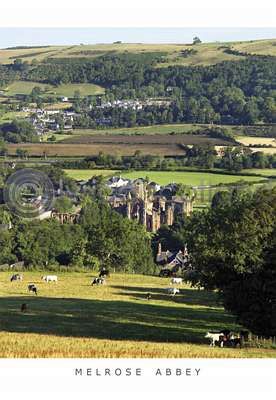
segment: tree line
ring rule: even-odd
[[[237,316],[239,322],[256,334],[270,336],[276,336],[276,252],[276,188],[272,189],[261,189],[254,193],[247,191],[218,192],[213,198],[212,205],[207,211],[195,213],[189,218],[179,220],[171,227],[162,227],[157,234],[154,241],[155,248],[160,241],[164,248],[179,250],[186,242],[189,250],[189,261],[184,275],[186,280],[196,286],[201,286],[208,290],[217,290],[225,308]]]

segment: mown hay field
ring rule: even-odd
[[[254,137],[250,136],[239,136],[235,138],[237,141],[246,146],[249,146],[254,145],[254,146],[258,145],[262,146],[263,145],[274,147],[276,147],[276,142],[275,138]]]
[[[165,288],[169,286],[169,279],[152,276],[129,274],[112,274],[105,286],[97,287],[91,285],[92,272],[59,273],[59,283],[46,283],[41,281],[42,272],[29,272],[24,273],[24,282],[9,282],[10,272],[0,272],[0,357],[209,357],[276,357],[276,350],[248,348],[237,349],[209,348],[208,343],[204,337],[206,331],[225,329],[239,331],[240,326],[236,325],[234,317],[224,311],[215,293],[193,289],[186,285],[182,286],[178,295],[172,298],[166,294]],[[27,293],[27,285],[30,281],[38,286],[38,296]],[[23,314],[20,309],[22,303],[27,303],[27,311]],[[152,300],[145,299],[148,292],[152,294]]]

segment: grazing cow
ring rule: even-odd
[[[146,297],[148,301],[149,300],[152,298],[152,297],[151,293],[147,293]]]
[[[93,279],[91,283],[92,286],[96,284],[97,285],[101,285],[105,284],[105,279],[103,278],[97,277]]]
[[[24,303],[22,304],[21,305],[21,312],[26,312],[27,310],[27,305],[28,304]]]
[[[51,282],[56,282],[57,284],[58,279],[56,275],[46,275],[48,276],[43,276],[41,279],[48,283]]]
[[[174,284],[182,284],[183,280],[182,278],[172,278],[170,283],[171,285]]]
[[[99,274],[100,279],[102,277],[106,278],[104,277],[109,277],[110,275],[110,274],[109,270],[105,269],[102,269]]]
[[[37,291],[38,291],[36,286],[33,284],[29,284],[28,287],[28,291],[31,292],[35,293],[37,296]]]
[[[168,288],[166,289],[168,293],[170,296],[174,296],[179,293],[180,293],[180,290],[177,288]]]
[[[217,343],[221,346],[219,347],[223,347],[223,340],[224,334],[221,332],[217,333],[213,333],[207,332],[205,336],[205,338],[211,339],[210,340],[210,345],[211,347],[215,347],[216,343]]]
[[[13,281],[18,281],[16,280],[22,281],[23,279],[23,275],[19,274],[13,274],[10,279],[11,283]]]

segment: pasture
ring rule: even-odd
[[[117,170],[110,170],[100,169],[90,170],[80,169],[76,170],[72,169],[64,169],[65,173],[71,178],[72,178],[76,180],[89,180],[91,177],[99,175],[106,177],[116,175],[121,173]]]
[[[63,84],[56,86],[41,83],[37,82],[27,81],[22,81],[18,80],[11,83],[9,86],[5,88],[4,92],[6,96],[26,95],[30,95],[34,87],[39,87],[43,91],[44,95],[53,95],[58,96],[73,97],[75,92],[79,92],[80,97],[91,95],[96,95],[104,93],[104,88],[101,87],[95,84],[85,83],[87,84]]]
[[[6,96],[25,95],[29,95],[32,91],[34,87],[39,87],[41,90],[46,92],[50,89],[50,85],[45,84],[36,82],[28,81],[22,81],[18,80],[13,82],[5,88],[4,92]]]
[[[199,186],[205,186],[223,184],[236,183],[242,180],[248,182],[255,182],[263,179],[264,178],[250,176],[238,175],[216,174],[208,172],[169,171],[134,171],[132,172],[122,173],[122,176],[130,179],[134,179],[142,177],[149,177],[149,179],[163,185],[174,182],[175,183],[181,183],[186,185]]]
[[[266,177],[271,176],[276,176],[276,169],[274,168],[270,169],[266,168],[268,169],[245,169],[244,172],[249,173],[259,174]]]
[[[168,124],[144,126],[138,126],[126,128],[108,128],[108,127],[100,129],[75,129],[73,134],[80,135],[127,135],[155,135],[168,134],[166,135],[185,134],[192,133],[198,130],[203,129],[210,128],[210,124],[202,124],[181,123],[177,124]],[[250,143],[254,144],[254,137],[259,135],[260,139],[266,132],[267,128],[259,125],[250,126],[232,125],[213,125],[213,127],[218,127],[227,129],[230,132],[237,137],[238,140],[243,140],[244,136],[248,136],[248,140],[252,139]],[[267,127],[269,130],[272,126],[272,125]]]
[[[166,294],[165,289],[169,284],[169,279],[150,276],[127,274],[112,274],[105,286],[90,286],[91,278],[96,273],[88,272],[58,273],[59,283],[46,283],[41,280],[42,272],[24,272],[24,282],[10,282],[10,272],[0,272],[0,357],[171,357],[276,357],[276,349],[256,349],[252,348],[234,349],[209,348],[208,343],[204,336],[207,331],[225,329],[236,331],[240,329],[233,316],[225,312],[218,300],[215,293],[195,290],[185,284],[180,287],[180,293],[173,298]],[[38,296],[27,293],[27,284],[33,282],[38,288]],[[23,314],[20,309],[22,303],[27,303],[27,311]],[[145,299],[148,292],[153,296],[150,300]]]
[[[248,182],[256,182],[267,178],[264,177],[239,175],[234,175],[205,172],[175,171],[158,171],[142,170],[140,171],[133,171],[129,172],[121,171],[120,174],[123,178],[132,179],[144,178],[148,177],[150,181],[153,181],[161,185],[165,185],[173,182],[176,183],[181,183],[186,185],[199,186],[205,186],[223,184],[235,183],[242,180]],[[100,175],[107,176],[118,173],[120,171],[110,170],[87,170],[83,169],[77,170],[71,169],[66,169],[65,172],[72,178],[77,180],[82,179],[86,180],[95,175]],[[250,170],[252,173],[254,170]],[[261,169],[256,171],[262,171]]]
[[[238,60],[243,58],[243,56],[224,53],[225,46],[229,47],[231,45],[233,49],[251,54],[259,54],[275,56],[275,40],[271,39],[226,43],[202,43],[191,47],[191,43],[163,44],[127,43],[82,45],[62,46],[50,46],[42,48],[0,49],[0,63],[6,64],[11,63],[17,58],[21,58],[25,61],[30,62],[35,59],[38,61],[42,61],[48,58],[83,58],[92,59],[96,57],[111,54],[141,53],[142,54],[150,52],[162,54],[162,61],[156,67],[161,67],[171,65],[208,65],[230,60]],[[196,51],[186,56],[182,51],[193,49]]]

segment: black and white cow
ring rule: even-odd
[[[101,285],[105,284],[105,279],[100,277],[95,277],[97,278],[93,278],[91,283],[92,287],[94,285]]]
[[[37,296],[38,289],[37,291],[37,287],[33,284],[29,284],[28,287],[28,291],[31,292],[35,293]]]
[[[108,270],[104,268],[100,271],[99,276],[101,279],[102,277],[105,278],[110,276],[110,274],[109,270]]]
[[[23,279],[23,275],[21,274],[13,274],[10,279],[11,282],[16,281],[22,281]]]

